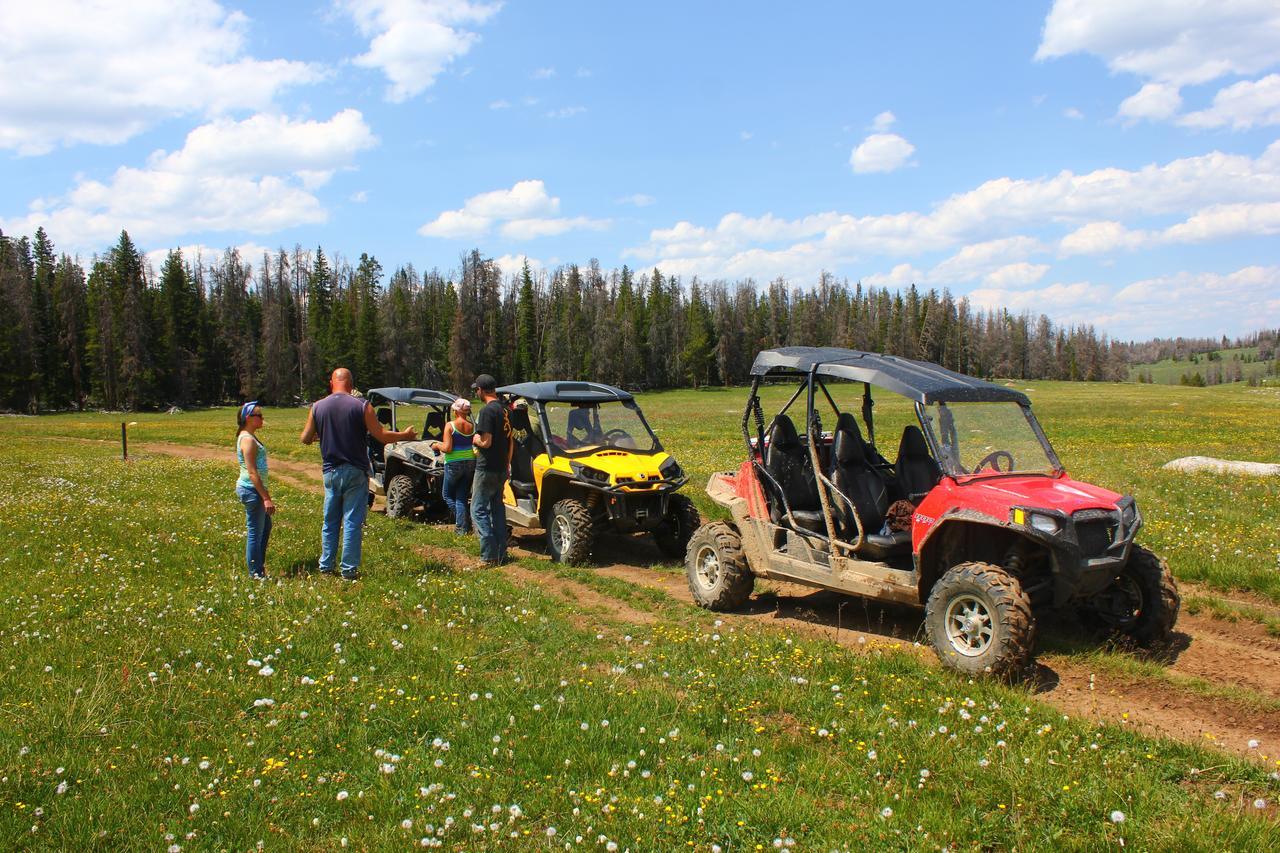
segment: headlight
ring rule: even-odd
[[[1044,533],[1055,536],[1061,528],[1061,522],[1056,517],[1019,508],[1014,508],[1011,512],[1011,519],[1014,524],[1029,526]]]
[[[659,472],[664,479],[676,479],[683,475],[683,471],[674,457],[669,457],[660,467]]]
[[[575,476],[601,484],[606,484],[610,481],[608,473],[583,464],[578,462],[571,462],[570,467]]]
[[[1030,526],[1040,531],[1051,535],[1056,534],[1059,530],[1059,522],[1055,517],[1034,513],[1030,513]]]

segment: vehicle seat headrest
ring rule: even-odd
[[[790,417],[784,414],[776,415],[770,427],[768,434],[771,448],[789,449],[801,446],[796,428]]]
[[[930,455],[927,445],[920,429],[914,425],[908,425],[904,429],[899,448],[899,456],[906,457],[929,457]]]
[[[850,413],[843,413],[838,417],[833,439],[833,452],[837,461],[843,465],[860,463],[866,461],[866,449],[856,420]]]

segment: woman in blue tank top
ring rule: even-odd
[[[459,397],[450,405],[453,418],[445,427],[441,441],[432,442],[433,448],[445,454],[445,472],[442,490],[444,500],[455,514],[455,532],[459,534],[470,533],[469,503],[475,467],[475,458],[473,446],[474,426],[470,420],[471,405],[469,400]]]
[[[246,547],[246,562],[250,577],[256,579],[265,579],[265,555],[272,526],[272,517],[276,508],[268,489],[268,473],[267,450],[255,434],[265,424],[261,408],[256,401],[244,404],[239,410],[236,451],[240,472],[236,485],[236,492],[245,509],[247,530]]]

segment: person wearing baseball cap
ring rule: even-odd
[[[455,532],[460,535],[468,534],[471,528],[470,509],[470,500],[475,468],[475,452],[473,446],[475,428],[470,419],[471,411],[471,401],[459,396],[450,406],[453,418],[445,425],[442,440],[431,442],[432,448],[444,454],[445,461],[442,491],[445,502],[454,512]]]
[[[481,559],[486,565],[497,565],[507,561],[507,530],[503,491],[509,475],[513,448],[511,429],[506,410],[496,394],[497,382],[492,375],[485,373],[477,376],[473,384],[484,404],[476,421],[473,445],[476,449],[476,460],[471,499],[471,514],[481,545]]]

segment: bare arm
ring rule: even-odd
[[[314,409],[309,409],[307,420],[303,430],[300,436],[301,443],[308,445],[312,444],[317,439],[318,435],[314,420]]]
[[[240,448],[245,461],[245,466],[253,486],[263,501],[265,510],[269,514],[273,514],[275,510],[275,505],[266,486],[262,481],[256,466],[257,450],[257,443],[250,435],[241,435],[240,440]]]
[[[390,431],[385,429],[382,424],[378,421],[373,407],[366,403],[364,410],[364,421],[369,434],[382,444],[386,444],[399,441],[411,441],[416,439],[416,430],[412,425],[401,431]]]
[[[432,446],[437,450],[444,453],[452,452],[453,448],[453,443],[454,425],[452,421],[447,423],[444,429],[443,440],[431,442]]]

